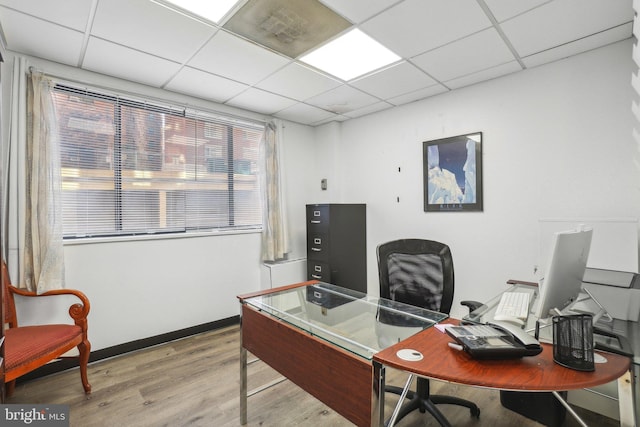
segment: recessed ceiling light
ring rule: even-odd
[[[401,59],[400,57],[358,29],[354,29],[299,59],[304,62],[341,79],[347,81],[383,67]]]
[[[175,5],[184,10],[195,14],[212,22],[217,23],[221,19],[234,7],[238,0],[217,0],[213,1],[191,0],[164,0],[167,2]]]

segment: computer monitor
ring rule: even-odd
[[[580,225],[576,230],[557,232],[553,237],[551,252],[544,276],[540,283],[539,294],[539,301],[535,315],[540,320],[547,319],[552,315],[551,311],[561,311],[576,300],[581,291],[583,278],[590,249],[593,230]]]

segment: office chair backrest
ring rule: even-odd
[[[440,242],[418,239],[403,239],[389,242],[379,245],[377,249],[381,297],[449,314],[452,305],[454,289],[454,272],[451,252],[448,246]]]

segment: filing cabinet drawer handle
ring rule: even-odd
[[[323,249],[319,248],[312,247],[311,250],[317,252],[321,252],[321,250]]]
[[[322,222],[319,220],[311,220],[310,222],[313,224],[319,224]]]
[[[319,279],[318,280],[322,278],[322,276],[318,275],[312,275],[311,277],[315,279]],[[319,293],[315,292],[314,291],[314,296],[319,297],[320,297]]]

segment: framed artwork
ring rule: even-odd
[[[482,166],[482,132],[468,134],[423,142],[424,212],[479,211],[483,211]]]

